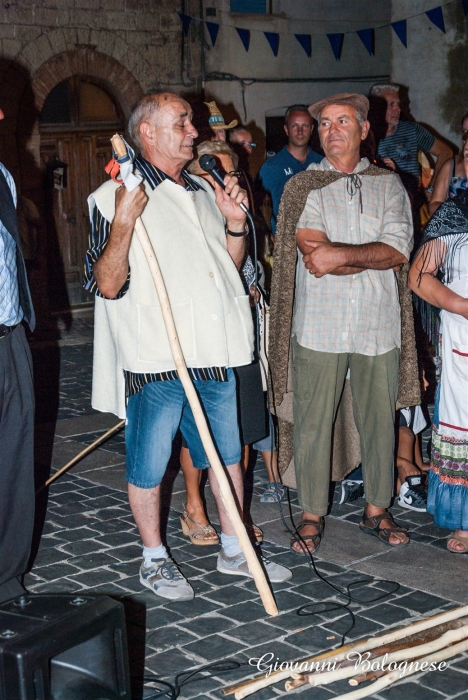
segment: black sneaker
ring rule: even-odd
[[[427,508],[427,488],[424,482],[424,477],[421,475],[414,475],[406,478],[404,483],[401,484],[398,501],[398,505],[405,508],[421,512],[426,512]]]
[[[362,480],[343,480],[341,483],[341,495],[339,503],[340,505],[353,502],[358,499],[364,497],[364,486]]]

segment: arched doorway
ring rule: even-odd
[[[76,75],[59,83],[50,91],[43,104],[39,122],[41,163],[46,174],[45,186],[47,203],[46,214],[49,231],[54,231],[59,250],[53,251],[54,263],[61,266],[60,278],[65,281],[66,290],[55,287],[53,271],[49,279],[51,303],[56,311],[88,302],[93,299],[82,287],[84,255],[88,244],[89,224],[87,202],[87,196],[108,178],[103,168],[111,156],[110,137],[117,131],[123,132],[124,116],[121,107],[116,100],[96,78],[84,75]]]

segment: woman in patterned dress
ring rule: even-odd
[[[429,476],[429,488],[427,510],[434,515],[435,525],[454,530],[447,543],[448,551],[455,553],[468,553],[468,190],[460,190],[455,197],[444,202],[437,210],[428,224],[422,243],[411,267],[409,275],[409,286],[426,303],[440,309],[439,346],[439,356],[441,360],[441,376],[437,391],[432,433],[431,469]],[[468,178],[468,146],[465,141],[464,154],[465,174]],[[426,306],[426,311],[430,315],[430,308]]]

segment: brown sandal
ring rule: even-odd
[[[410,544],[410,539],[399,544],[394,544],[390,542],[391,535],[398,532],[407,534],[407,528],[399,527],[395,522],[391,513],[387,511],[376,516],[368,517],[365,509],[359,526],[360,529],[367,534],[375,536],[381,541],[388,546],[396,548],[401,548]],[[381,528],[380,525],[382,521],[388,519],[396,526],[392,528]]]
[[[322,516],[319,521],[312,520],[308,519],[302,520],[296,528],[296,532],[297,536],[290,539],[290,549],[295,553],[301,555],[309,553],[314,554],[317,552],[320,546],[324,530],[324,519]],[[303,527],[312,525],[317,528],[316,534],[308,535],[307,534],[301,535],[300,532]],[[293,545],[298,543],[302,551],[295,549]],[[311,542],[314,548],[313,551],[308,545]]]
[[[244,522],[247,532],[252,539],[259,543],[263,542],[263,538],[264,536],[263,532],[260,527],[259,527],[251,521]]]
[[[183,534],[189,537],[192,543],[192,544],[202,546],[215,545],[219,544],[219,536],[214,528],[210,523],[204,526],[196,522],[188,513],[185,506],[183,513],[180,517],[180,520]]]

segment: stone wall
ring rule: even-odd
[[[3,159],[25,191],[35,190],[34,182],[28,181],[30,169],[25,167],[31,158],[39,166],[39,143],[38,116],[46,95],[58,82],[76,74],[89,75],[99,79],[118,99],[126,116],[139,96],[150,88],[166,87],[179,92],[191,83],[181,74],[181,25],[176,13],[180,8],[180,0],[43,0],[22,0],[0,5],[0,43],[1,47],[0,72],[1,107],[6,115],[0,129],[0,148]],[[186,43],[185,52],[190,58],[192,71],[199,73],[200,55],[198,37]]]
[[[466,67],[468,59],[468,20],[464,16],[461,2],[452,2],[443,6],[446,34],[432,24],[425,14],[418,14],[433,8],[435,4],[433,0],[401,0],[394,4],[393,20],[418,15],[408,20],[407,25],[408,48],[404,47],[396,36],[392,36],[392,79],[406,88],[409,101],[409,108],[411,116],[432,128],[451,143],[459,147],[461,143],[460,130],[460,120],[463,114],[468,111],[468,82],[466,78]]]

